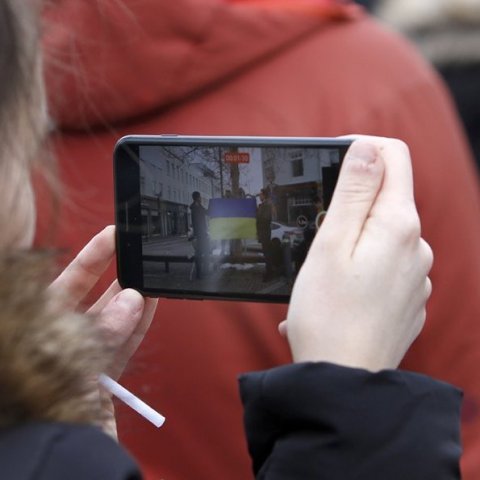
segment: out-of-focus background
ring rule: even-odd
[[[447,84],[453,97],[475,155],[478,168],[480,168],[480,0],[358,0],[358,3],[363,5],[384,22],[392,26],[413,41],[423,55],[439,72]]]

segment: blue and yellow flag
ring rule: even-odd
[[[209,217],[209,228],[210,238],[215,240],[238,239],[256,239],[257,234],[256,227],[256,200],[253,198],[244,198],[240,199],[232,198],[214,198],[209,201],[208,215]]]

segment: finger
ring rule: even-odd
[[[425,267],[425,274],[429,275],[427,274],[431,271],[434,261],[434,256],[433,251],[429,244],[422,238],[421,237],[419,242],[420,244],[419,248],[420,248],[422,252],[422,256]]]
[[[426,323],[427,313],[425,306],[423,306],[420,310],[413,325],[413,329],[410,341],[410,344],[419,336],[423,329]]]
[[[94,315],[98,315],[106,306],[111,300],[116,295],[121,292],[122,288],[116,279],[103,294],[95,303],[95,304],[90,307],[87,313]]]
[[[129,359],[135,352],[142,341],[150,326],[156,311],[158,299],[148,298],[144,298],[145,302],[144,307],[143,314],[141,318],[129,339],[127,341],[124,347],[125,353]]]
[[[403,141],[395,139],[377,139],[377,145],[385,166],[385,170],[382,189],[379,195],[379,206],[386,206],[397,205],[404,206],[406,203],[414,207],[414,189],[412,167],[410,155],[408,147]]]
[[[112,298],[101,312],[98,319],[98,326],[104,334],[109,346],[115,351],[122,347],[129,339],[137,327],[143,316],[145,303],[143,298],[140,293],[132,289],[125,289]]]
[[[136,351],[143,340],[152,322],[156,309],[158,301],[157,299],[147,298],[145,300],[142,316],[137,323],[124,343],[118,348],[115,360],[112,364],[108,372],[114,379],[119,378],[129,360]]]
[[[385,165],[385,175],[384,182],[386,182],[386,191],[400,196],[406,198],[413,200],[413,186],[412,169],[409,149],[405,142],[394,138],[380,137],[364,135],[353,134],[336,137],[340,139],[348,139],[367,142],[377,146]]]
[[[344,159],[340,174],[329,209],[320,231],[319,237],[326,241],[330,241],[339,246],[343,245],[350,254],[353,250],[365,224],[382,184],[384,169],[383,161],[379,154],[378,147],[368,140],[361,139],[353,142]]]
[[[425,282],[425,294],[427,301],[430,297],[433,289],[431,280],[428,276]]]
[[[93,238],[50,286],[49,289],[57,299],[61,300],[62,306],[73,309],[82,301],[108,267],[113,257],[115,251],[114,226],[108,226]]]

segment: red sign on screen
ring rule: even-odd
[[[228,152],[224,153],[224,159],[225,163],[243,164],[248,163],[249,163],[250,158],[250,154],[245,152]]]

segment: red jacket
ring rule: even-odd
[[[47,13],[48,24],[45,31],[46,73],[53,114],[60,130],[54,141],[69,199],[60,213],[60,230],[57,243],[75,251],[105,224],[113,222],[112,149],[117,137],[129,133],[333,136],[355,132],[398,137],[409,143],[414,164],[416,195],[425,237],[434,249],[435,263],[431,276],[434,287],[428,310],[427,326],[405,360],[404,366],[462,386],[467,394],[463,428],[465,450],[464,479],[477,479],[480,471],[480,340],[480,211],[479,184],[464,136],[444,85],[408,43],[361,13],[333,15],[331,21],[303,11],[265,10],[248,2],[231,4],[221,0],[152,0],[88,2],[58,0]],[[120,406],[120,437],[153,479],[218,479],[243,480],[252,474],[245,446],[236,377],[240,372],[266,368],[290,361],[287,345],[277,334],[277,324],[285,318],[287,306],[205,301],[161,300],[155,322],[123,381],[168,418],[164,428],[157,430]]]

